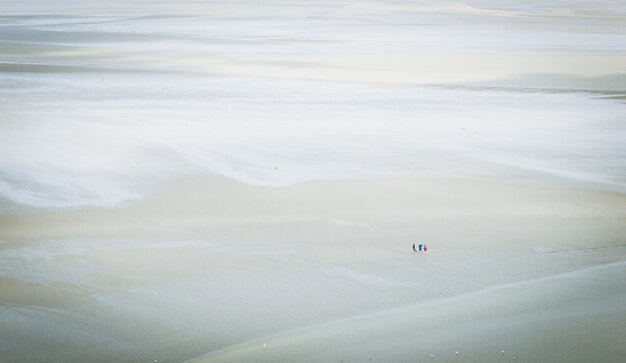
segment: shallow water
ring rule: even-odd
[[[114,206],[144,197],[158,182],[190,175],[221,174],[250,184],[281,186],[311,180],[434,176],[485,177],[576,185],[623,192],[626,175],[624,104],[600,97],[623,93],[626,58],[624,8],[619,2],[509,3],[493,6],[478,2],[458,4],[419,3],[281,2],[271,4],[196,2],[115,2],[104,5],[74,1],[1,2],[0,27],[0,196],[19,205],[42,207]]]

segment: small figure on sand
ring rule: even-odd
[[[417,248],[416,249],[416,244],[413,244],[412,249],[413,247],[414,254],[418,253],[419,252],[427,252],[427,246],[424,244],[419,244]]]

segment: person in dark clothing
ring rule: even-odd
[[[414,243],[412,247],[415,254],[416,252],[417,254],[416,246]]]

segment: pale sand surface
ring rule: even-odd
[[[604,1],[591,5],[584,1],[494,3],[483,1],[461,2],[417,2],[384,1],[378,2],[329,1],[318,4],[293,2],[258,3],[249,0],[235,3],[195,2],[183,5],[172,1],[125,1],[100,4],[94,9],[89,3],[64,0],[61,7],[44,2],[26,7],[18,2],[3,2],[6,16],[0,22],[17,30],[0,37],[0,43],[5,50],[2,59],[10,68],[14,64],[29,64],[54,71],[50,66],[76,66],[80,72],[95,64],[103,70],[123,70],[183,72],[217,75],[242,75],[283,79],[308,79],[353,82],[388,82],[406,84],[460,84],[495,81],[540,73],[545,75],[535,81],[535,86],[563,88],[563,82],[556,82],[552,75],[561,75],[575,82],[577,77],[624,76],[626,57],[623,44],[625,11],[620,2]],[[623,89],[623,85],[606,87],[605,82],[593,82],[591,89]]]
[[[626,73],[626,6],[619,0],[517,1],[290,1],[57,0],[0,1],[0,362],[177,362],[193,359],[240,362],[359,361],[431,361],[502,361],[565,362],[623,362],[626,220],[626,134],[623,120]],[[428,255],[412,255],[412,243],[428,242]]]
[[[538,361],[566,361],[586,355],[567,353],[576,340],[579,348],[613,362],[623,349],[613,338],[625,332],[621,304],[626,250],[624,237],[626,196],[616,193],[468,180],[381,180],[307,183],[285,188],[252,187],[220,178],[196,178],[166,185],[158,193],[133,206],[104,209],[28,213],[2,216],[0,257],[2,261],[0,347],[8,361],[181,361],[222,349],[226,350],[206,358],[245,361],[361,361],[373,353],[380,361],[407,361],[433,353],[442,358],[455,349],[462,350],[465,361],[489,361],[501,348]],[[411,243],[427,240],[430,249],[427,255],[412,255]],[[550,340],[536,339],[543,332],[554,337],[554,351],[548,352]],[[257,356],[260,342],[268,344],[266,358]]]
[[[193,362],[331,362],[335,361],[354,362],[416,362],[433,360],[447,362],[499,362],[514,361],[537,362],[622,362],[626,353],[622,338],[626,328],[626,263],[619,262],[535,280],[499,285],[482,290],[449,298],[433,300],[373,314],[344,319],[264,338],[210,354]]]

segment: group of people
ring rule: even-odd
[[[427,248],[426,244],[419,244],[417,248],[416,249],[416,244],[413,244],[412,248],[413,248],[414,253],[421,252],[427,252]]]

